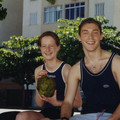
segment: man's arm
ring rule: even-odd
[[[73,104],[73,107],[76,108],[80,108],[82,105],[82,99],[80,91],[80,86],[78,86],[77,90]]]
[[[75,98],[73,104],[74,109],[75,108],[77,108],[81,107],[82,103],[82,99],[80,93],[80,87],[79,85],[75,96]],[[63,74],[65,82],[66,87],[67,87],[68,81],[68,74],[70,70],[71,66],[67,64],[66,64],[63,70]],[[79,71],[78,72],[79,74]],[[66,91],[66,90],[65,89],[65,91]]]
[[[120,118],[120,103],[117,108],[109,119],[106,120],[119,120]]]
[[[115,56],[113,60],[112,67],[113,74],[117,83],[118,83],[119,89],[119,93],[120,91],[120,67],[117,66],[120,66],[120,56]],[[110,118],[106,120],[116,120],[120,119],[120,101],[118,106]]]
[[[80,63],[78,63],[72,67],[69,72],[67,86],[65,97],[61,108],[61,118],[64,117],[70,118],[72,113],[73,104],[77,90],[78,90],[78,85],[80,77]]]

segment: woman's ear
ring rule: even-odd
[[[58,52],[60,50],[61,46],[59,44],[58,48]]]
[[[81,38],[79,34],[78,37],[79,42],[81,42]]]
[[[40,51],[41,51],[41,47],[39,46]]]

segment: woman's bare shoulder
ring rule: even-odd
[[[66,63],[64,66],[64,69],[68,69],[68,71],[71,67],[71,65]]]
[[[43,69],[42,68],[43,65],[41,65],[35,68],[35,73]]]

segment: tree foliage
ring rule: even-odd
[[[56,0],[47,0],[49,3],[54,4],[55,4]]]
[[[0,0],[0,21],[4,20],[6,18],[7,14],[7,8],[4,8],[1,3],[2,2],[5,0]]]
[[[6,41],[1,44],[3,44],[3,48],[0,49],[0,78],[7,78],[12,77],[13,79],[13,81],[20,83],[18,84],[23,84],[28,81],[25,81],[25,79],[27,80],[29,79],[29,84],[34,82],[33,76],[35,67],[36,67],[43,62],[42,61],[43,57],[42,57],[39,49],[36,44],[37,40],[38,40],[38,36],[37,36],[33,38],[24,38],[21,36],[15,37],[17,36],[11,36],[9,41]]]

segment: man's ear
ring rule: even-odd
[[[103,40],[103,33],[101,33],[100,41],[101,40]]]

